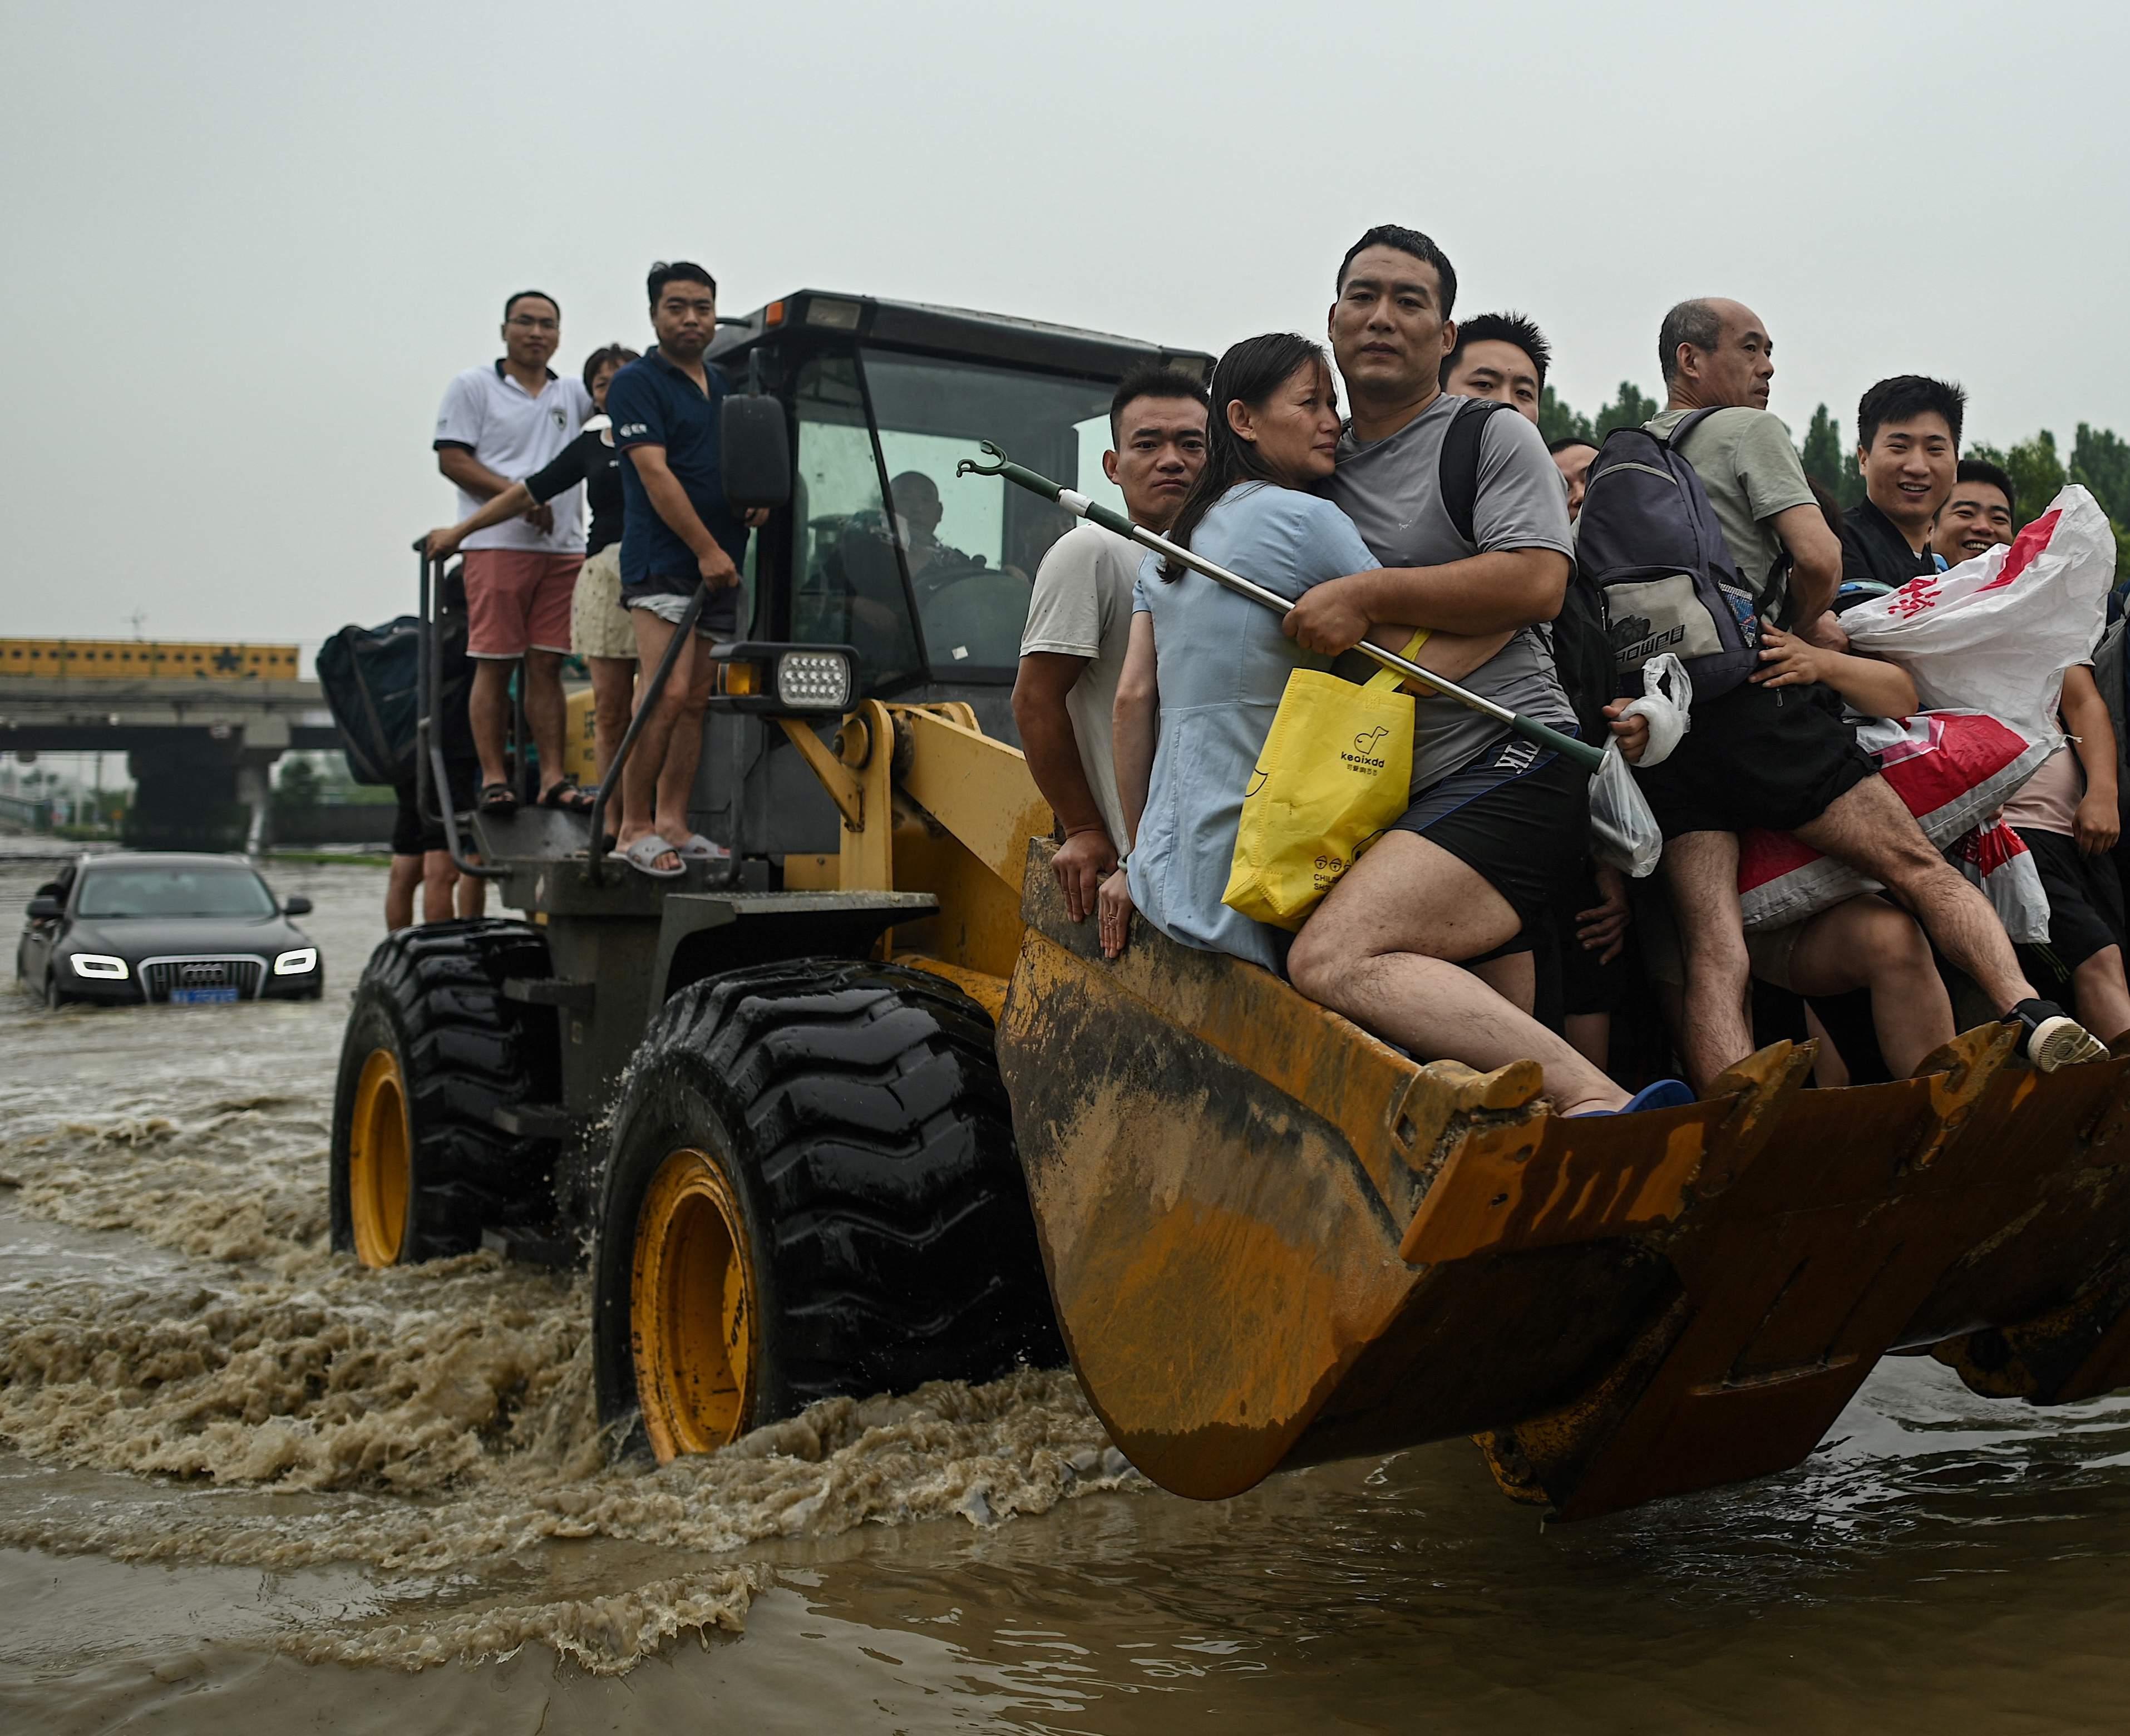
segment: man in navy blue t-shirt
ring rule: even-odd
[[[749,525],[766,515],[735,516],[726,502],[719,460],[719,408],[728,388],[702,358],[715,331],[715,281],[700,265],[661,262],[652,267],[647,286],[657,345],[612,379],[606,403],[623,463],[624,525],[620,557],[623,599],[634,627],[642,668],[648,674],[663,656],[698,584],[710,587],[696,630],[702,637],[729,638],[738,631],[741,561]],[[618,847],[628,863],[654,878],[677,877],[688,861],[724,861],[729,851],[694,831],[688,812],[713,670],[700,643],[683,646],[657,706],[647,718],[623,775]]]

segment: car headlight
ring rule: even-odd
[[[129,977],[129,969],[124,959],[114,956],[76,953],[71,956],[72,966],[77,975],[85,978],[108,980],[124,980]]]
[[[318,959],[316,947],[306,947],[281,952],[276,956],[274,966],[274,974],[278,976],[306,974],[315,969]]]
[[[850,662],[842,652],[803,650],[783,651],[777,658],[776,674],[778,703],[787,708],[843,712],[849,704],[852,684]]]

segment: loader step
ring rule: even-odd
[[[521,1104],[496,1106],[489,1111],[490,1123],[504,1133],[527,1138],[566,1138],[576,1127],[576,1118],[566,1109],[556,1105]]]
[[[528,1004],[552,1006],[585,1012],[592,1011],[596,1003],[596,983],[556,978],[507,978],[502,990],[506,999]]]

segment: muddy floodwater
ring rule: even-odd
[[[2130,1724],[2130,1398],[2043,1412],[1975,1399],[1928,1359],[1890,1359],[1804,1468],[1755,1486],[1566,1528],[1502,1500],[1465,1442],[1282,1476],[1223,1505],[1182,1502],[1130,1474],[1062,1372],[827,1405],[709,1457],[658,1470],[608,1465],[593,1423],[585,1284],[475,1257],[416,1270],[368,1272],[327,1247],[325,1182],[333,1065],[347,991],[380,931],[381,871],[327,866],[277,869],[276,889],[310,894],[330,976],[322,1004],[55,1013],[0,990],[0,1726],[22,1731],[819,1730],[2054,1731]],[[0,861],[0,917],[12,931],[43,870]]]

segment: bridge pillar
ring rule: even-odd
[[[134,848],[227,851],[245,848],[253,816],[240,796],[238,784],[242,738],[214,739],[208,731],[178,734],[151,746],[135,747],[128,755],[129,770],[136,789],[123,827],[123,842]]]
[[[247,854],[257,856],[267,843],[270,813],[270,770],[273,758],[247,751],[236,768],[236,794],[238,803],[249,809],[243,847]]]

